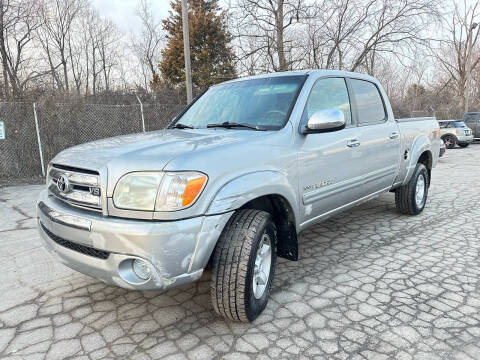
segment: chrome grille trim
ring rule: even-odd
[[[78,190],[73,190],[67,193],[63,193],[59,191],[54,181],[49,186],[49,191],[58,198],[62,199],[62,200],[74,202],[80,205],[84,205],[89,206],[96,207],[100,208],[101,204],[100,203],[100,197],[91,194],[90,192]]]
[[[56,167],[53,163],[50,168],[48,175],[48,190],[50,194],[62,201],[74,206],[96,211],[102,211],[102,205],[100,187],[100,175],[90,170],[85,170],[68,167],[68,169],[64,169],[63,166]],[[69,189],[65,191],[61,191],[57,185],[57,181],[62,175],[66,177],[70,185]]]
[[[62,170],[52,167],[50,174],[54,179],[58,179],[61,175],[66,174],[70,182],[74,184],[82,186],[95,187],[99,186],[99,176],[95,175],[85,174],[81,173]]]

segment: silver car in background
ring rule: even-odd
[[[466,147],[470,145],[473,141],[474,137],[472,130],[462,121],[456,120],[439,120],[439,124],[441,137],[447,149],[452,149],[457,145],[461,147]]]

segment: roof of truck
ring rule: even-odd
[[[366,79],[371,80],[376,80],[376,79],[366,74],[338,70],[316,69],[307,69],[303,70],[285,71],[280,72],[266,73],[257,75],[249,76],[242,77],[221,83],[222,84],[253,79],[266,78],[270,77],[291,76],[297,75],[320,74],[327,76],[357,77]]]

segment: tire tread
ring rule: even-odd
[[[416,181],[419,172],[421,172],[425,169],[426,171],[425,165],[419,163],[416,167],[409,182],[405,185],[400,187],[395,190],[395,200],[396,206],[399,211],[404,214],[411,215],[416,215],[420,213],[416,207],[415,200],[414,200],[416,185]],[[425,180],[429,183],[428,174],[425,170]]]
[[[249,321],[246,311],[245,295],[247,291],[246,286],[250,286],[246,282],[249,258],[257,230],[262,221],[266,217],[270,217],[269,213],[260,210],[244,209],[236,212],[227,223],[218,241],[214,255],[213,262],[211,288],[211,296],[214,309],[217,313],[231,320],[245,322]]]

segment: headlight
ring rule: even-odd
[[[155,206],[155,202],[160,182],[163,175],[162,173],[146,172],[133,172],[122,177],[117,184],[114,192],[113,201],[116,207],[126,209],[136,210],[153,211]]]
[[[113,197],[113,201],[116,207],[130,210],[157,211],[173,211],[182,209],[192,205],[203,189],[207,181],[207,176],[201,173],[195,172],[180,172],[176,173],[150,172],[136,172],[125,175],[121,178],[116,186]]]
[[[155,209],[157,211],[173,211],[188,207],[193,204],[203,189],[207,181],[207,176],[201,173],[195,172],[185,172],[171,173],[167,172],[164,175],[158,194]]]

